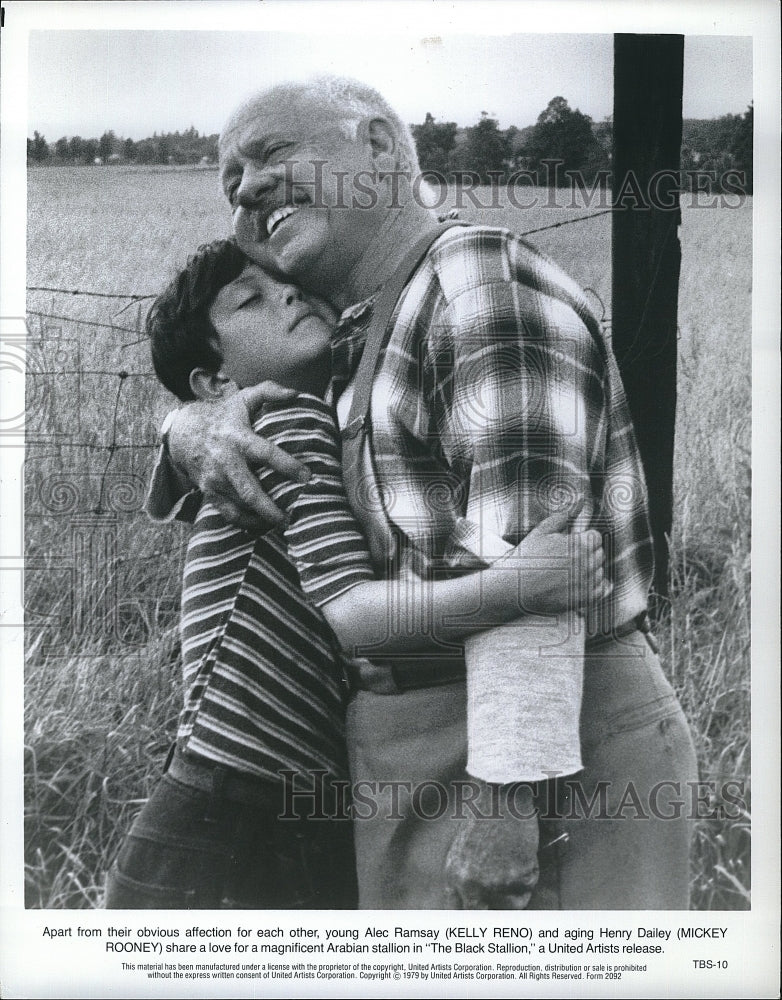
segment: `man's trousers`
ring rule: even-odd
[[[693,790],[697,782],[695,752],[686,719],[655,654],[640,631],[628,636],[587,648],[580,730],[583,768],[577,775],[556,776],[535,786],[540,826],[540,880],[528,907],[536,909],[687,909]],[[458,682],[391,694],[358,691],[348,708],[348,743],[354,794],[354,828],[361,909],[447,909],[444,870],[449,845],[469,807],[466,764],[465,684]]]

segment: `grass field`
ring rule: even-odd
[[[141,511],[156,429],[172,400],[153,380],[146,345],[140,332],[144,303],[33,291],[29,292],[28,437],[25,490],[26,528],[25,822],[26,904],[31,907],[92,907],[100,905],[103,878],[132,817],[148,794],[173,734],[180,701],[176,629],[184,528],[150,525]],[[744,799],[749,797],[750,573],[750,335],[752,216],[750,199],[742,208],[683,209],[675,523],[671,546],[672,603],[659,628],[665,667],[681,699],[696,738],[702,781],[744,781]],[[199,243],[229,232],[229,217],[210,169],[46,168],[28,173],[28,285],[111,293],[154,294]],[[699,820],[693,854],[692,906],[699,910],[749,907],[749,814]],[[610,318],[610,217],[602,216],[534,234],[531,239],[595,294]],[[467,205],[461,216],[526,232],[586,214],[584,208],[476,209]]]

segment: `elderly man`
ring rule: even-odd
[[[353,489],[356,511],[390,584],[410,573],[426,578],[487,564],[498,550],[514,545],[553,509],[571,504],[580,528],[595,527],[603,534],[612,595],[588,614],[486,630],[467,644],[465,661],[452,655],[395,668],[382,661],[354,671],[355,694],[348,710],[348,743],[356,798],[354,816],[361,906],[368,908],[687,908],[689,826],[680,801],[695,774],[691,739],[680,708],[661,671],[644,619],[653,565],[642,471],[616,365],[582,293],[559,269],[505,229],[460,226],[438,234],[397,300],[371,390],[371,441],[363,457],[372,503]],[[421,196],[416,153],[409,130],[377,92],[353,81],[332,78],[275,87],[238,108],[219,141],[221,177],[239,246],[256,263],[345,309],[333,347],[333,377],[343,424],[379,290],[394,277],[409,248],[432,231],[436,221]],[[269,525],[281,518],[250,470],[264,463],[289,474],[291,460],[251,432],[247,416],[269,390],[247,390],[220,407],[192,404],[175,413],[166,434],[172,463],[237,523]],[[172,486],[173,468],[164,464],[157,477]]]

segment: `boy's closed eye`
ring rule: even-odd
[[[259,293],[251,293],[236,306],[237,309],[243,309],[249,306],[262,301],[262,295]]]
[[[330,375],[331,334],[335,323],[330,308],[305,296],[296,286],[276,279],[252,263],[234,281],[220,289],[210,307],[209,316],[217,335],[218,348],[222,358],[222,372],[240,387],[245,388],[270,380],[291,388],[320,395],[325,391]]]

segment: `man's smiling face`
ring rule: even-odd
[[[232,208],[234,231],[240,248],[256,263],[327,298],[337,298],[356,263],[378,229],[385,211],[381,205],[367,209],[354,205],[355,182],[367,184],[369,174],[376,169],[370,144],[343,138],[336,124],[317,120],[318,108],[311,102],[303,102],[297,106],[278,110],[251,105],[231,121],[221,140],[221,183]]]

